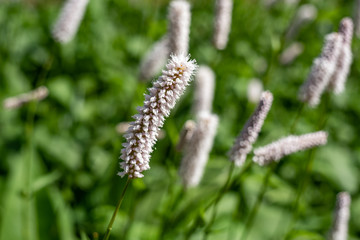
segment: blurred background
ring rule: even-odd
[[[41,101],[33,101],[15,109],[0,107],[0,239],[16,240],[51,239],[101,239],[126,180],[115,175],[119,170],[118,159],[123,141],[121,123],[131,121],[137,106],[142,105],[146,89],[152,83],[138,81],[140,62],[152,45],[167,33],[168,0],[90,0],[82,22],[74,39],[66,44],[59,44],[51,37],[51,30],[64,2],[59,0],[0,0],[0,100],[30,91],[40,86],[47,86],[49,95]],[[165,122],[163,136],[157,143],[151,159],[151,170],[144,172],[145,178],[132,181],[116,219],[110,239],[160,239],[160,233],[166,229],[163,239],[184,239],[198,211],[224,185],[230,164],[227,154],[234,140],[257,105],[247,99],[248,84],[255,78],[274,94],[274,102],[255,146],[262,146],[288,134],[301,106],[297,96],[299,88],[308,75],[313,59],[320,54],[325,34],[338,30],[338,24],[343,17],[353,17],[355,13],[355,1],[346,0],[272,1],[235,0],[229,41],[225,50],[219,51],[212,44],[215,0],[191,0],[190,54],[198,63],[210,66],[216,74],[216,85],[213,110],[219,117],[218,133],[200,186],[189,191],[184,200],[175,198],[181,185],[177,174],[182,155],[175,150],[181,128],[186,120],[194,118],[191,109],[194,93],[192,84]],[[337,192],[348,191],[352,197],[349,239],[360,239],[360,205],[359,182],[360,159],[359,88],[360,65],[359,58],[359,39],[354,35],[352,46],[354,59],[344,93],[338,96],[327,92],[317,108],[304,107],[293,130],[296,135],[324,129],[330,134],[328,144],[315,150],[298,153],[283,159],[273,174],[248,239],[282,239],[287,233],[287,239],[325,239],[331,225]],[[239,239],[246,219],[261,187],[267,168],[253,165],[243,174],[240,181],[232,186],[219,203],[217,217],[206,239]],[[208,213],[204,213],[203,220],[192,233],[189,239],[202,239]],[[287,228],[294,214],[292,207],[299,188],[305,188],[299,202],[294,224]],[[305,4],[311,4],[310,12],[302,22],[296,22],[298,11]],[[284,56],[284,51],[293,45],[296,55]],[[180,206],[174,210],[168,207],[170,201],[181,201]],[[315,158],[310,165],[306,164],[308,158]],[[168,225],[164,218],[173,220]]]

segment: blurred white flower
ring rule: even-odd
[[[351,44],[353,33],[353,21],[349,18],[345,18],[340,22],[339,33],[342,38],[342,44],[335,68],[336,68],[330,80],[328,88],[334,91],[335,94],[339,94],[343,92],[345,88],[345,84],[349,73],[352,61],[352,57]]]
[[[252,150],[252,146],[255,142],[260,132],[265,119],[271,107],[273,100],[273,95],[268,91],[263,92],[259,103],[256,109],[253,114],[247,122],[243,128],[240,134],[237,138],[232,148],[229,153],[230,161],[234,162],[236,166],[240,166],[244,164],[247,154]]]
[[[184,155],[182,159],[179,173],[183,183],[186,188],[190,187],[194,187],[198,185],[201,180],[206,164],[208,160],[209,154],[212,148],[214,138],[216,134],[218,123],[218,118],[216,115],[206,112],[199,114],[196,126],[190,139],[184,146]]]
[[[263,166],[275,161],[278,161],[285,156],[289,155],[293,153],[326,144],[328,135],[325,131],[319,131],[318,132],[310,133],[298,136],[291,135],[287,137],[282,138],[268,145],[254,149],[254,154],[253,161],[261,166]]]
[[[212,108],[214,94],[215,82],[215,75],[213,71],[207,66],[200,66],[195,76],[195,87],[194,96],[193,111],[196,115],[200,113],[201,112],[211,112]]]
[[[334,216],[332,229],[331,230],[328,239],[331,240],[347,240],[348,238],[348,224],[350,216],[350,210],[351,198],[349,193],[345,192],[341,192],[337,194],[337,198]]]
[[[82,20],[84,14],[89,0],[67,0],[64,4],[60,14],[53,28],[52,32],[53,38],[57,41],[61,43],[66,43],[72,40],[76,33]]]
[[[214,34],[213,38],[214,44],[217,49],[221,50],[225,48],[227,44],[231,28],[232,14],[233,4],[233,0],[216,0],[216,10],[214,26]]]
[[[169,9],[169,28],[168,32],[169,36],[169,40],[170,52],[174,54],[183,54],[187,55],[189,46],[189,37],[191,20],[190,5],[187,1],[183,0],[174,0],[170,2]]]
[[[49,93],[48,89],[44,86],[41,86],[30,92],[18,95],[18,96],[7,98],[3,101],[3,104],[4,108],[8,109],[12,109],[17,108],[28,102],[37,100],[38,101],[39,101],[47,97]]]
[[[261,95],[263,91],[263,86],[262,82],[258,79],[254,78],[255,79],[251,79],[248,85],[247,89],[247,93],[248,101],[252,102],[253,103],[258,103],[260,100]]]
[[[303,52],[304,48],[303,44],[302,44],[298,42],[294,42],[288,47],[284,50],[280,56],[280,63],[284,65],[286,65],[290,64]]]
[[[314,107],[318,105],[320,101],[321,95],[325,89],[327,87],[331,77],[335,71],[338,58],[342,44],[342,37],[337,33],[331,33],[326,36],[324,45],[320,56],[314,60],[310,73],[306,82],[302,86],[299,93],[299,97],[301,101],[306,102],[312,107]]]

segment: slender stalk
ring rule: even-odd
[[[32,103],[29,107],[28,115],[26,123],[25,131],[28,143],[27,142],[28,148],[28,156],[25,163],[25,176],[26,181],[25,185],[26,187],[25,194],[26,206],[26,210],[25,215],[26,213],[25,229],[26,233],[25,234],[26,239],[31,239],[32,233],[31,235],[32,229],[31,225],[32,221],[32,209],[33,205],[32,192],[32,170],[33,160],[35,145],[33,141],[32,141],[34,125],[34,119],[36,112],[36,103]]]
[[[224,195],[228,190],[231,185],[232,187],[231,179],[235,166],[234,162],[231,162],[231,165],[230,165],[228,174],[227,179],[225,183],[221,189],[219,191],[217,195],[203,210],[204,211],[199,211],[192,225],[185,235],[185,239],[189,239],[191,236],[195,231],[196,230],[199,223],[203,221],[201,212],[202,213],[206,212],[211,206],[215,205],[213,214],[209,224],[207,225],[205,229],[205,233],[204,237],[206,238],[207,234],[206,231],[210,228],[214,221],[216,216],[216,207],[218,203]]]
[[[275,169],[276,164],[272,164],[271,167],[269,167],[267,172],[264,178],[262,186],[255,203],[250,212],[249,216],[246,221],[243,233],[240,239],[245,240],[250,232],[252,227],[258,211],[260,207],[262,202],[269,183],[270,178]]]
[[[123,190],[121,194],[115,209],[111,219],[108,226],[105,234],[103,238],[103,240],[107,240],[109,239],[112,228],[112,226],[115,220],[117,213],[120,208],[121,204],[123,200],[127,189],[131,179],[129,177],[126,182]]]
[[[302,195],[305,190],[312,167],[312,165],[314,158],[316,150],[314,149],[310,151],[309,156],[307,159],[304,171],[303,180],[300,184],[299,190],[298,191],[294,202],[292,208],[292,216],[291,220],[287,229],[287,237],[293,227],[299,215],[299,210],[298,208],[300,200]]]
[[[315,156],[317,149],[314,149],[310,151],[309,156],[306,161],[302,176],[302,180],[292,207],[292,216],[288,227],[286,231],[285,239],[288,237],[300,214],[299,207],[300,200],[302,196],[303,192],[304,193],[312,171],[312,167]],[[323,109],[321,112],[320,119],[318,124],[317,129],[322,129],[326,124],[328,118],[329,106],[330,98],[329,94],[325,94],[324,99]]]
[[[217,206],[221,199],[227,191],[230,185],[231,178],[235,167],[234,162],[232,162],[230,166],[228,176],[226,181],[223,187],[219,192],[213,204],[213,210],[211,218],[209,222],[205,228],[204,235],[204,239],[206,239],[211,230],[211,228],[215,220],[217,212]]]
[[[33,196],[32,183],[32,170],[33,160],[35,148],[35,142],[33,139],[33,133],[35,122],[35,117],[37,109],[38,102],[36,101],[29,104],[27,115],[27,119],[25,127],[25,135],[27,140],[28,150],[28,156],[25,162],[25,181],[26,181],[24,185],[26,188],[24,192],[25,194],[26,205],[25,218],[25,226],[24,230],[26,239],[31,239],[33,229],[32,225],[33,219],[32,221],[33,211],[33,201],[32,194]],[[42,70],[36,79],[37,79],[38,85],[41,85],[46,79],[46,77],[52,65],[54,57],[50,56],[49,60],[42,66]]]
[[[229,179],[224,183],[229,185],[227,187],[223,186],[222,191],[223,189],[224,193],[228,191],[231,187],[239,183],[239,181],[241,181],[242,176],[251,166],[252,161],[247,161],[244,165],[242,169],[239,174],[236,175],[233,179],[233,181],[230,181],[232,177],[228,175],[228,178]],[[207,211],[211,206],[215,204],[216,201],[220,201],[223,196],[222,192],[220,189],[218,196],[215,198],[206,206],[204,210]],[[235,166],[230,166],[229,175],[231,170],[232,171],[233,171]],[[233,174],[233,172],[231,172],[231,176]],[[227,181],[229,181],[228,184]],[[217,198],[220,197],[219,199]],[[231,162],[233,163],[235,162]],[[235,164],[231,164],[233,165]]]

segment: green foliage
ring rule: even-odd
[[[167,8],[169,0],[91,0],[78,33],[73,41],[61,46],[51,38],[51,29],[61,7],[62,1],[48,0],[16,1],[2,0],[0,6],[0,96],[2,100],[44,85],[49,89],[49,97],[40,102],[25,105],[18,109],[0,108],[0,239],[55,239],[71,240],[101,239],[105,231],[126,180],[115,175],[119,169],[118,158],[123,137],[115,131],[118,123],[131,121],[137,106],[142,105],[145,90],[151,84],[138,81],[139,64],[146,51],[167,32]],[[313,3],[319,11],[316,20],[303,26],[293,41],[284,41],[284,34],[295,14],[298,4],[290,5],[280,1],[268,8],[260,1],[234,1],[233,22],[228,45],[224,51],[217,51],[212,44],[214,1],[192,0],[192,16],[190,46],[191,57],[201,64],[209,65],[216,72],[216,88],[213,110],[220,118],[218,131],[204,177],[199,187],[183,192],[178,175],[181,156],[175,149],[180,130],[185,121],[194,117],[191,112],[193,86],[189,88],[164,124],[165,137],[157,142],[151,161],[151,170],[145,172],[145,178],[132,181],[116,219],[110,239],[203,239],[205,232],[207,239],[240,239],[246,220],[261,188],[267,169],[252,165],[240,176],[241,169],[236,169],[233,176],[234,181],[218,203],[214,222],[210,225],[213,208],[208,208],[225,183],[230,165],[226,155],[235,138],[256,106],[248,101],[246,96],[247,86],[251,78],[259,78],[274,95],[274,103],[255,146],[260,146],[287,135],[301,105],[296,96],[300,86],[308,74],[313,59],[319,54],[325,34],[337,30],[341,18],[352,15],[353,1],[330,0],[326,1],[308,0],[300,3]],[[311,152],[297,153],[282,160],[271,175],[267,190],[247,239],[281,239],[286,235],[288,239],[324,239],[331,225],[335,196],[339,191],[349,191],[353,199],[350,226],[350,239],[360,239],[360,200],[359,187],[360,155],[358,118],[360,114],[359,93],[360,62],[358,54],[360,45],[355,37],[353,43],[354,60],[345,93],[338,96],[327,94],[328,101],[323,101],[317,109],[304,108],[293,132],[300,134],[318,130],[319,126],[329,132],[329,144]],[[299,41],[305,46],[304,51],[293,63],[284,66],[279,63],[279,54],[294,41]],[[300,198],[298,209],[294,209],[295,199],[304,177],[306,186]],[[314,158],[310,170],[305,174],[308,158]]]

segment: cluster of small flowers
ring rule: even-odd
[[[274,161],[278,161],[285,156],[300,151],[315,147],[315,146],[324,145],[327,143],[327,137],[328,137],[327,133],[323,131],[318,132],[310,133],[298,136],[293,136],[293,135],[286,137],[280,139],[268,145],[254,149],[254,154],[253,161],[257,163],[262,166],[266,165]]]
[[[351,18],[344,18],[340,24],[339,33],[332,33],[326,36],[324,46],[321,55],[313,61],[313,65],[307,80],[300,89],[299,97],[301,101],[306,102],[313,107],[319,104],[321,95],[327,87],[332,90],[337,94],[343,92],[345,83],[349,71],[352,60],[351,43],[353,32],[353,24]]]
[[[261,129],[265,119],[271,107],[273,100],[273,95],[268,91],[263,92],[259,103],[257,108],[253,114],[247,122],[243,128],[240,134],[237,138],[232,148],[229,153],[230,159],[232,161],[238,166],[241,166],[245,162],[247,154],[252,150],[252,146],[255,142]]]
[[[162,74],[149,90],[149,94],[145,96],[144,106],[137,109],[139,113],[134,116],[135,121],[129,124],[131,125],[125,135],[126,143],[124,143],[120,158],[124,161],[119,164],[124,171],[117,173],[122,177],[127,174],[129,178],[139,178],[143,177],[142,171],[144,171],[150,168],[149,164],[150,156],[153,146],[156,142],[159,129],[162,127],[164,120],[170,113],[176,102],[184,92],[191,79],[191,77],[197,66],[194,60],[190,60],[189,57],[172,55],[170,60]]]

